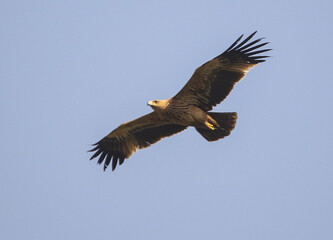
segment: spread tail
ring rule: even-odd
[[[226,113],[218,113],[208,112],[207,114],[211,117],[219,124],[219,128],[217,128],[214,130],[209,129],[205,128],[195,127],[198,132],[208,141],[215,141],[230,135],[231,132],[234,128],[236,124],[237,117],[237,113],[236,112]]]

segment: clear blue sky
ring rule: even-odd
[[[333,239],[333,126],[333,119],[332,10],[332,1],[95,1],[14,1],[1,1],[0,8],[0,111],[1,115],[0,188],[1,195],[0,216],[0,239],[165,239],[292,240]],[[213,111],[237,111],[239,118],[236,128],[228,138],[209,144],[192,128],[136,153],[114,172],[102,170],[94,161],[88,161],[90,146],[123,122],[133,119],[151,111],[146,104],[148,100],[170,98],[183,86],[197,67],[224,51],[239,35],[251,33],[257,29],[259,37],[266,37],[270,44],[272,58],[251,70],[223,103]]]

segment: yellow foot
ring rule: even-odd
[[[212,130],[213,130],[217,129],[213,126],[214,125],[208,122],[205,123],[208,128]]]

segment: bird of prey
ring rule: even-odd
[[[259,63],[264,62],[268,56],[257,55],[272,49],[261,49],[269,42],[259,43],[263,38],[251,40],[256,32],[255,32],[240,42],[242,35],[224,52],[196,69],[190,79],[185,85],[174,97],[164,100],[153,100],[148,102],[148,105],[155,111],[131,121],[122,124],[94,145],[90,152],[95,152],[90,160],[99,156],[97,163],[101,165],[104,161],[104,171],[112,161],[112,170],[114,170],[119,162],[119,166],[136,151],[140,149],[148,147],[153,144],[164,138],[180,132],[191,126],[208,141],[215,141],[228,136],[235,126],[237,118],[237,112],[225,112],[223,113],[211,112],[212,108],[224,100],[231,91],[236,83],[241,80],[250,69]]]

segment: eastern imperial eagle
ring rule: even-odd
[[[196,69],[193,75],[183,88],[172,98],[165,100],[152,100],[147,103],[154,111],[137,119],[122,124],[94,145],[95,146],[90,152],[96,151],[91,158],[91,160],[100,155],[97,162],[99,164],[104,163],[104,171],[112,161],[112,171],[116,168],[118,161],[120,165],[138,149],[146,148],[164,138],[185,130],[187,127],[192,126],[208,141],[215,141],[228,136],[235,126],[237,117],[237,112],[223,113],[208,112],[215,106],[225,99],[231,91],[236,83],[241,80],[250,69],[259,63],[264,62],[267,56],[259,56],[257,55],[272,49],[259,49],[269,42],[257,44],[262,40],[262,38],[249,42],[256,32],[255,32],[239,43],[243,35],[238,38],[226,51]]]

